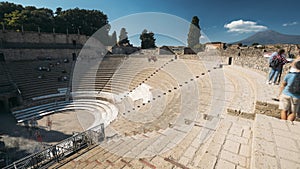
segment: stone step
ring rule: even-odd
[[[273,117],[257,114],[254,122],[253,137],[253,145],[251,155],[251,169],[277,168],[281,168],[282,169],[286,168],[293,169],[300,168],[300,122],[293,122],[282,120]]]
[[[250,168],[250,162],[251,140],[252,136],[251,132],[252,126],[252,120],[243,119],[236,117],[225,115],[216,129],[210,136],[196,152],[192,162],[188,166],[192,168],[203,168],[207,169],[220,168],[224,167],[227,168]]]

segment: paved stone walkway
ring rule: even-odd
[[[256,93],[256,100],[271,103],[277,103],[273,101],[272,98],[278,96],[279,88],[279,86],[277,85],[270,85],[266,84],[266,79],[267,75],[263,74],[263,73],[256,70],[250,70],[239,66],[235,66],[233,65],[231,66],[225,67],[225,71],[226,69],[227,68],[234,69],[236,73],[241,75],[242,78],[247,78],[251,86],[252,86]],[[243,86],[246,87],[248,86]]]
[[[240,110],[243,112],[250,113],[254,113],[254,110],[256,101],[261,101],[265,102],[278,104],[279,103],[271,99],[278,96],[279,86],[275,86],[266,84],[266,77],[261,73],[257,72],[253,70],[249,70],[238,66],[225,66],[224,69],[226,80],[226,84],[227,82],[226,88],[233,88],[228,92],[233,96],[231,104],[227,107],[236,110]]]
[[[244,119],[238,117],[230,116],[226,115],[222,120],[219,127],[214,134],[211,141],[206,150],[204,155],[201,158],[198,166],[199,168],[208,169],[218,168],[222,169],[226,168],[231,169],[237,168],[241,169],[246,168],[250,168],[251,143],[252,135],[252,121]]]
[[[300,169],[300,123],[298,122],[290,123],[292,122],[277,119],[272,117],[257,114],[254,122],[253,137],[252,159],[251,162],[251,169],[279,168],[284,169]]]
[[[300,168],[300,124],[296,122],[293,126],[291,123],[262,115],[256,115],[255,120],[250,120],[235,116],[228,115],[225,110],[219,105],[225,104],[225,108],[228,107],[250,113],[254,113],[255,103],[257,100],[262,101],[273,102],[272,98],[278,90],[278,86],[265,85],[265,76],[255,71],[235,66],[226,66],[222,69],[213,69],[213,67],[207,67],[205,74],[209,76],[212,82],[209,85],[199,79],[196,84],[206,86],[208,94],[206,100],[200,97],[198,101],[204,105],[209,105],[194,119],[186,119],[177,125],[169,124],[168,128],[163,128],[143,133],[139,133],[124,137],[117,137],[106,141],[87,152],[73,159],[61,168],[153,168],[192,168],[211,169],[216,168],[227,169],[254,169],[259,168],[263,169],[267,168],[292,169]],[[196,71],[191,62],[185,61],[190,68]],[[180,81],[184,82],[185,76],[178,76],[181,80]],[[168,70],[170,72],[174,70],[170,66]],[[219,88],[223,85],[225,84],[225,88]],[[213,112],[206,115],[205,112]],[[215,103],[210,101],[215,99]],[[224,80],[220,80],[223,76]],[[199,61],[192,61],[196,63]]]

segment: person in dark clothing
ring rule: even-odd
[[[267,84],[271,84],[275,85],[278,84],[277,81],[278,77],[281,76],[282,71],[283,69],[283,65],[284,65],[288,62],[285,57],[284,55],[285,51],[286,50],[282,49],[277,52],[274,52],[271,56],[269,60],[269,65],[271,69],[267,83]]]

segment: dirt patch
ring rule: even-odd
[[[82,132],[83,130],[83,129],[79,122],[77,118],[77,115],[75,111],[66,111],[64,112],[58,113],[50,115],[51,116],[46,116],[41,119],[37,121],[38,125],[39,128],[43,128],[46,130],[52,130],[60,132],[68,135],[72,135],[75,132]],[[52,123],[51,128],[50,127],[48,123]]]
[[[242,118],[254,120],[255,116],[255,114],[253,113],[249,113],[238,111],[240,110],[227,109],[227,112],[229,115],[242,117]]]

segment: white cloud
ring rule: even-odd
[[[200,39],[206,39],[207,37],[202,35],[201,34]]]
[[[294,22],[286,23],[285,23],[281,26],[287,27],[285,26],[290,26],[297,25],[299,23],[295,21]]]
[[[258,25],[257,23],[252,21],[236,20],[224,25],[224,27],[228,29],[228,32],[245,33],[257,32],[262,31],[268,29],[267,27],[262,25]]]

